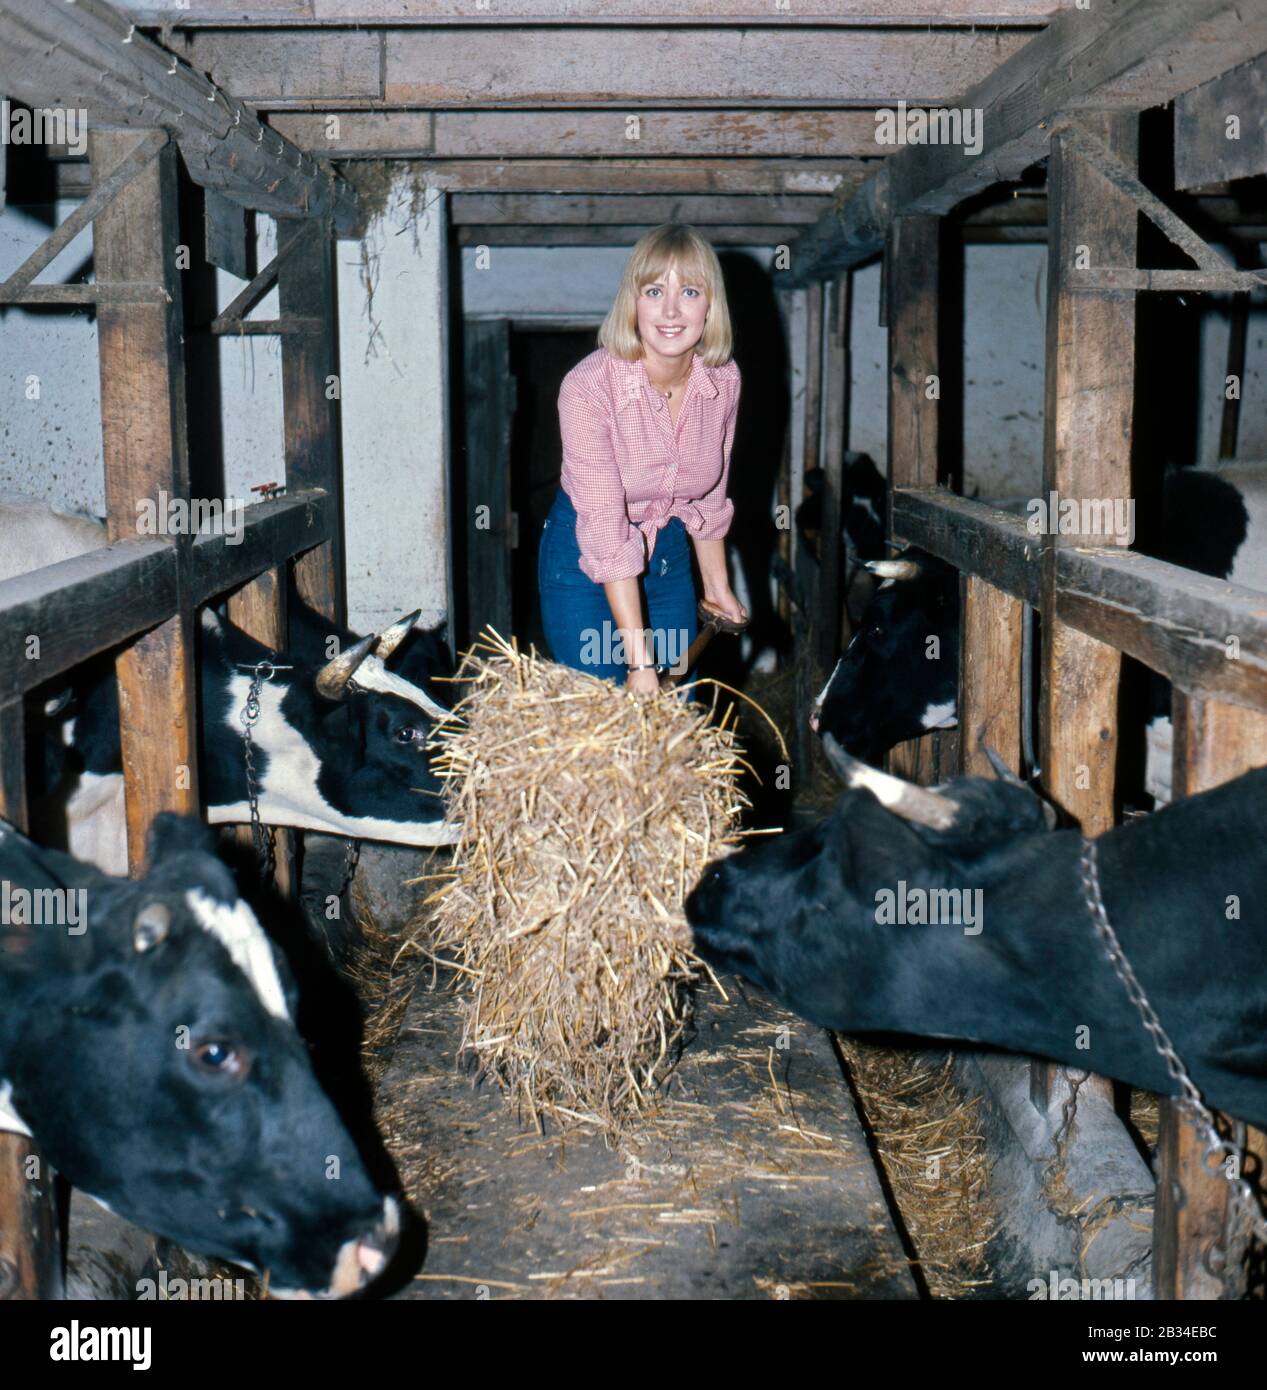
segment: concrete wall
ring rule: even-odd
[[[447,323],[443,200],[435,200],[420,219],[410,218],[410,192],[399,189],[368,233],[365,256],[359,243],[341,242],[337,248],[349,613],[353,627],[381,626],[417,606],[426,625],[441,622],[448,612],[446,501],[448,434]],[[39,496],[62,509],[104,513],[96,325],[88,314],[0,309],[0,492]],[[226,495],[253,500],[252,486],[285,479],[280,339],[226,335],[218,342]],[[7,208],[0,220],[0,278],[16,268],[76,205],[68,202],[55,208]],[[91,261],[91,231],[76,238],[41,279],[65,278]],[[258,262],[261,267],[276,253],[276,223],[259,217]],[[223,310],[242,288],[241,280],[217,271],[217,306]],[[276,289],[252,313],[260,319],[277,316]]]

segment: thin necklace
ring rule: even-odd
[[[674,387],[668,390],[663,390],[652,381],[648,372],[648,380],[651,384],[653,389],[663,396],[667,400],[671,399],[674,391],[683,383],[677,383]],[[689,378],[689,369],[687,373],[687,378]]]

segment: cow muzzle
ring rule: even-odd
[[[320,1291],[272,1289],[272,1297],[285,1300],[342,1299],[361,1292],[384,1272],[399,1243],[401,1227],[401,1210],[396,1198],[388,1196],[384,1201],[381,1218],[368,1230],[348,1240],[339,1248],[329,1285]]]

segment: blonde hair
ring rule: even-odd
[[[657,227],[639,239],[625,267],[617,294],[599,333],[598,342],[614,356],[633,362],[645,354],[637,329],[637,301],[643,287],[665,277],[670,269],[675,267],[680,277],[705,289],[708,301],[708,315],[696,350],[706,366],[720,366],[731,360],[733,344],[732,330],[721,269],[714,249],[692,226],[672,223]]]

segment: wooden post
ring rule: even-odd
[[[995,774],[983,749],[987,743],[1014,772],[1020,772],[1021,734],[1021,671],[1024,615],[1021,602],[977,576],[965,575],[962,579],[962,619],[959,692],[960,764],[963,774],[993,778]]]
[[[892,501],[894,489],[936,485],[940,470],[940,366],[939,361],[940,219],[933,216],[906,216],[892,220],[885,247],[883,294],[889,353],[888,446],[889,517],[885,520],[887,533],[892,536]],[[923,783],[936,781],[943,739],[932,734],[898,745],[888,756],[890,770]]]
[[[0,1133],[0,1300],[59,1299],[62,1295],[61,1259],[54,1180],[48,1162],[33,1140],[23,1135],[5,1132]],[[0,814],[25,832],[27,825],[24,712],[21,698],[0,708]]]
[[[1048,176],[1049,232],[1043,499],[1129,499],[1135,360],[1135,294],[1075,289],[1076,270],[1083,268],[1135,266],[1138,212],[1130,198],[1115,188],[1057,134],[1052,140]],[[1056,533],[1057,516],[1049,516],[1044,544],[1040,758],[1046,791],[1093,836],[1114,825],[1117,706],[1121,653],[1059,621],[1056,614],[1056,548],[1064,544],[1107,545],[1111,537]],[[1078,119],[1133,172],[1137,165],[1138,119],[1134,114],[1091,115]],[[1030,1091],[1036,1105],[1046,1109],[1056,1068],[1045,1062],[1034,1063]],[[1096,1079],[1108,1097],[1111,1084]]]
[[[1210,1252],[1223,1233],[1230,1199],[1230,1185],[1222,1173],[1206,1167],[1203,1142],[1170,1099],[1161,1099],[1157,1196],[1154,1220],[1154,1288],[1158,1299],[1214,1299],[1242,1297],[1247,1275],[1242,1265],[1232,1263],[1221,1268]],[[1186,696],[1176,687],[1172,699],[1174,738],[1172,778],[1174,796],[1195,795],[1267,762],[1267,714],[1218,701],[1202,701]],[[1249,1145],[1262,1154],[1266,1137],[1259,1131],[1249,1130]]]
[[[138,536],[138,502],[148,500],[163,521],[163,498],[188,498],[189,490],[184,371],[182,286],[177,263],[178,243],[176,147],[169,142],[95,220],[94,263],[98,286],[126,286],[130,302],[104,302],[98,308],[102,430],[109,540],[114,541]],[[129,864],[134,875],[141,872],[149,823],[163,809],[197,814],[196,680],[191,606],[186,601],[175,615],[135,641],[117,660],[123,766],[125,775]],[[94,181],[106,177],[150,132],[95,130],[90,144]],[[175,537],[179,547],[188,548],[193,538],[186,534]]]
[[[843,597],[841,583],[841,495],[848,391],[849,273],[828,282],[825,289],[822,398],[823,406],[822,455],[820,462],[822,470],[819,591],[816,606],[819,674],[825,679],[839,657],[840,613]]]
[[[280,317],[297,321],[298,330],[282,336],[282,357],[286,482],[288,488],[323,488],[333,497],[338,521],[334,538],[304,553],[293,562],[296,587],[303,600],[336,623],[346,623],[344,579],[337,322],[333,254],[334,243],[329,223],[318,219],[303,221],[280,219],[277,228],[279,248],[295,238],[278,272]]]
[[[283,567],[275,567],[264,571],[253,580],[229,595],[227,602],[228,619],[236,626],[274,651],[284,651],[287,643],[286,586]],[[284,828],[274,828],[275,879],[278,890],[284,898],[292,896],[296,885],[294,856],[295,832]],[[250,825],[237,827],[237,841],[247,848],[253,848],[253,833]]]
[[[813,760],[820,756],[818,739],[811,737],[808,724],[811,702],[822,685],[822,673],[818,670],[817,649],[818,582],[806,583],[808,571],[821,577],[821,550],[818,571],[797,565],[798,586],[809,607],[807,616],[810,641],[806,657],[796,663],[796,687],[792,753],[797,767],[802,769],[807,786],[812,775]],[[820,456],[821,407],[824,291],[821,283],[815,282],[805,290],[806,364],[803,434],[803,476],[819,465]]]

